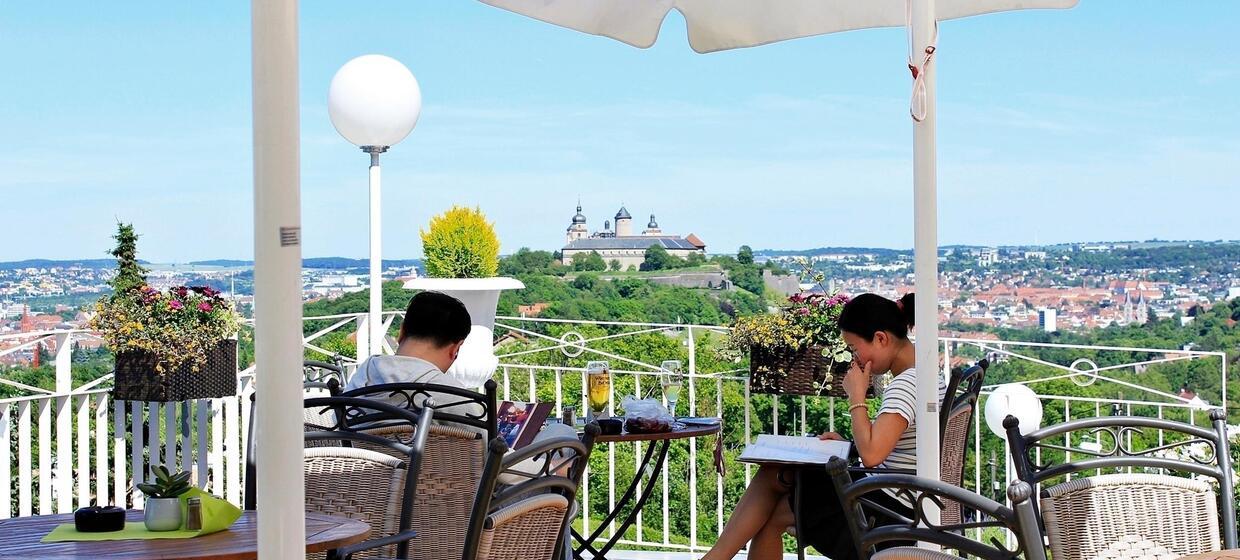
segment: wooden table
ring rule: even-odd
[[[73,522],[73,514],[22,517],[0,521],[0,558],[145,558],[238,560],[257,558],[257,516],[255,511],[244,511],[239,519],[227,530],[200,537],[185,539],[126,540],[104,541],[42,543],[39,541],[58,525]],[[358,520],[306,512],[306,552],[319,552],[363,541],[371,531],[368,524]],[[127,521],[142,521],[142,510],[128,510]]]
[[[572,535],[578,543],[572,553],[577,560],[593,559],[604,560],[607,554],[636,520],[637,516],[651,495],[657,478],[661,475],[671,441],[701,437],[717,434],[721,431],[721,422],[710,425],[688,425],[678,422],[671,432],[607,435],[596,436],[595,444],[637,442],[651,442],[647,449],[631,483],[614,507],[587,539],[572,529]],[[636,501],[628,516],[624,519],[611,538],[598,547],[594,544],[601,539],[608,526],[636,496]],[[637,493],[643,479],[643,473],[648,473],[647,482],[638,497]],[[652,460],[654,464],[653,469],[647,469]]]
[[[1227,549],[1225,550],[1200,553],[1184,556],[1177,560],[1240,560],[1240,549]]]

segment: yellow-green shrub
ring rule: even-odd
[[[492,225],[480,210],[454,206],[445,212],[432,218],[428,229],[420,231],[424,252],[424,265],[429,276],[444,278],[478,278],[495,276],[498,268],[499,241]]]

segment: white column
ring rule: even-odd
[[[73,400],[69,395],[72,390],[71,358],[72,342],[69,332],[55,335],[56,353],[54,358],[56,394],[62,395],[55,399],[56,405],[56,448],[55,471],[56,513],[68,513],[72,511],[73,486],[72,467],[72,423],[71,419]]]
[[[939,377],[937,294],[937,231],[935,70],[933,61],[923,68],[925,87],[925,118],[914,124],[915,289],[917,396],[917,475],[934,480],[940,480],[940,450],[938,418],[939,405],[937,387]],[[923,64],[926,48],[933,39],[935,30],[935,0],[912,0],[911,28],[913,64]],[[939,521],[937,508],[927,507],[927,515],[933,523]]]
[[[301,278],[299,158],[298,0],[252,0],[252,81],[253,111],[255,268],[254,273],[257,408],[256,414],[258,543],[258,555],[262,558],[299,558],[305,555],[304,494],[302,465],[301,386]]]
[[[382,355],[384,336],[382,313],[382,255],[381,204],[381,170],[379,162],[380,148],[370,147],[369,150],[371,161],[369,169],[369,198],[370,227],[369,236],[370,254],[369,258],[370,280],[369,311],[369,342],[368,355]],[[359,364],[362,359],[359,354]]]

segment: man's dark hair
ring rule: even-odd
[[[402,341],[407,338],[430,341],[438,348],[462,341],[467,337],[471,329],[471,319],[465,306],[456,298],[439,292],[423,291],[412,297],[406,311],[402,325]]]

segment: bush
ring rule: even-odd
[[[580,253],[573,256],[572,261],[572,267],[574,271],[605,271],[607,266],[600,254],[594,250],[589,253]]]
[[[421,230],[424,253],[424,265],[429,276],[443,278],[477,278],[494,276],[498,268],[499,242],[493,227],[480,210],[454,206],[443,214],[433,217],[427,230]]]

